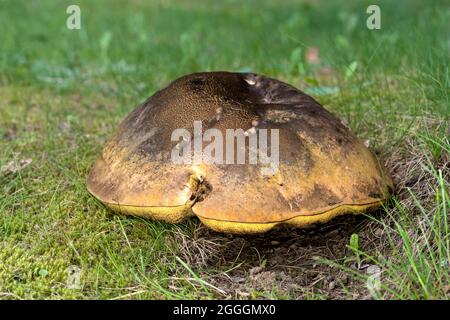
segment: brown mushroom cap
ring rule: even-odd
[[[317,222],[326,221],[337,215],[350,212],[357,213],[379,206],[383,200],[388,198],[393,188],[392,181],[369,150],[334,116],[308,95],[285,83],[259,75],[246,73],[212,72],[187,75],[176,80],[163,90],[159,91],[133,111],[120,125],[113,137],[106,144],[100,158],[93,166],[88,179],[88,189],[99,200],[116,211],[172,222],[178,222],[191,215],[196,215],[209,226],[220,231],[243,232],[260,232],[265,231],[280,223],[288,223],[301,227]],[[194,136],[194,121],[202,121],[202,129],[217,128],[225,135],[225,129],[279,129],[279,169],[272,174],[263,173],[264,164],[212,164],[175,164],[171,158],[171,151],[178,142],[170,141],[174,129],[185,128]],[[246,142],[246,155],[249,147]]]

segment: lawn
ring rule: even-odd
[[[66,9],[73,1],[26,1],[0,0],[0,299],[258,299],[450,299],[450,233],[449,229],[450,187],[450,72],[450,7],[446,1],[376,1],[381,9],[381,30],[368,30],[366,8],[374,1],[219,1],[76,1],[81,9],[81,30],[68,30]],[[395,196],[381,209],[367,215],[342,217],[312,229],[298,230],[283,227],[263,235],[243,236],[214,233],[194,219],[175,225],[116,215],[101,205],[86,191],[86,178],[90,167],[122,118],[153,93],[181,75],[212,70],[251,71],[283,80],[307,92],[343,121],[386,165],[396,184]]]

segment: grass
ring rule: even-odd
[[[383,29],[370,31],[365,27],[367,1],[285,1],[212,2],[186,1],[78,1],[82,14],[82,29],[77,31],[66,29],[66,8],[72,1],[3,1],[0,6],[0,173],[0,299],[165,299],[250,298],[359,299],[450,299],[449,191],[450,177],[449,28],[450,10],[445,1],[379,1]],[[236,237],[209,232],[195,220],[175,225],[113,215],[86,192],[85,180],[90,166],[121,119],[155,91],[181,75],[206,70],[253,71],[281,79],[305,90],[346,123],[388,167],[397,185],[396,195],[383,209],[367,217],[343,218],[311,231],[282,229],[259,237]],[[367,291],[367,266],[378,266],[381,271],[381,287],[374,292]],[[69,266],[78,266],[81,271],[80,288],[67,287]],[[320,61],[317,65],[307,59],[308,48],[318,48]],[[349,247],[351,234],[358,234],[358,245]]]

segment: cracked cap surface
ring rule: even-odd
[[[114,210],[122,213],[142,216],[174,223],[180,221],[189,216],[196,215],[208,226],[219,231],[243,233],[264,232],[281,223],[286,223],[301,227],[318,222],[324,222],[340,214],[362,212],[378,206],[389,196],[393,189],[392,181],[373,154],[335,117],[312,98],[294,87],[277,80],[254,74],[245,73],[209,72],[183,76],[156,93],[126,117],[110,140],[106,143],[101,156],[93,166],[88,178],[88,190],[99,200]],[[174,129],[185,128],[194,136],[193,121],[202,121],[203,129],[216,128],[225,135],[225,129],[279,129],[279,170],[270,175],[262,173],[263,164],[174,164],[171,159],[171,151],[178,142],[170,141]]]

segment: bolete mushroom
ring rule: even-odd
[[[294,87],[277,80],[251,73],[207,72],[183,76],[156,93],[128,115],[105,146],[101,156],[92,167],[87,184],[89,192],[108,207],[120,213],[177,223],[190,216],[196,216],[209,227],[217,231],[239,233],[263,233],[280,224],[304,227],[320,222],[325,222],[336,216],[348,213],[356,214],[379,207],[392,193],[393,185],[389,176],[376,158],[341,121],[326,110],[312,98]],[[264,157],[260,149],[265,146],[270,149]],[[218,150],[221,145],[228,150]]]

